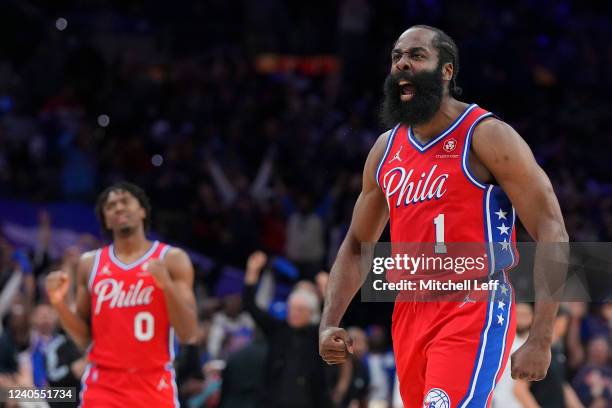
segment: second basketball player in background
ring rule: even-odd
[[[187,254],[182,250],[157,241],[147,240],[145,233],[150,217],[149,200],[142,189],[132,184],[123,182],[109,187],[100,195],[97,205],[97,214],[104,229],[112,238],[112,244],[82,256],[78,265],[77,278],[76,310],[72,310],[65,300],[71,284],[68,274],[63,271],[52,272],[47,279],[46,286],[50,302],[58,312],[62,326],[78,345],[88,349],[89,364],[82,378],[81,407],[167,407],[178,406],[178,397],[173,366],[175,334],[182,343],[195,341],[197,326],[196,304],[192,288],[194,276],[193,266]]]

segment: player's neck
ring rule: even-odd
[[[463,112],[467,106],[465,103],[458,101],[451,97],[444,97],[441,103],[440,107],[431,120],[425,123],[411,127],[413,134],[419,142],[425,144],[447,129]]]
[[[114,237],[113,243],[115,254],[120,258],[129,258],[135,255],[139,255],[144,253],[151,247],[151,241],[147,240],[143,232],[139,231],[127,236]]]

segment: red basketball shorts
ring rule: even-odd
[[[136,370],[104,368],[89,364],[83,376],[80,397],[82,408],[123,408],[127,407],[146,408],[158,407],[162,408],[179,407],[178,394],[172,369]]]
[[[406,408],[481,408],[490,406],[493,390],[507,363],[515,333],[515,323],[512,288],[507,283],[482,295],[482,300],[461,302],[396,302],[393,313],[392,334],[401,397]]]

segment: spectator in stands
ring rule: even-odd
[[[584,345],[590,342],[590,340],[596,337],[612,338],[612,302],[608,302],[601,304],[588,304],[584,302],[568,302],[568,308],[570,311],[570,318],[567,341],[568,351],[568,362],[571,372],[575,373],[584,364],[586,357],[586,353]]]
[[[28,257],[23,251],[15,250],[5,238],[0,235],[0,320],[4,317],[12,305],[14,300],[19,297],[23,303],[29,307],[34,302],[35,288],[35,283],[32,274],[32,267]]]
[[[274,318],[255,304],[255,290],[261,272],[267,261],[266,255],[261,252],[256,252],[249,257],[245,276],[244,299],[245,308],[253,317],[256,323],[265,335],[268,347],[263,376],[263,387],[259,393],[258,406],[274,408],[323,408],[332,406],[331,393],[326,384],[325,365],[318,355],[318,327],[313,317],[320,307],[317,299],[312,293],[302,290],[292,292],[289,298],[287,320],[281,321]]]
[[[208,337],[208,352],[211,359],[226,359],[229,354],[239,350],[251,341],[253,337],[254,323],[248,312],[242,310],[242,299],[240,294],[231,294],[224,297],[222,301],[223,306],[222,310],[214,314]]]
[[[368,335],[369,351],[367,358],[370,376],[370,401],[376,404],[380,404],[391,401],[391,394],[396,380],[395,371],[395,363],[393,353],[388,344],[386,333],[384,328],[378,325],[371,325],[367,331]]]
[[[31,352],[32,362],[33,382],[36,387],[43,387],[47,386],[46,358],[48,346],[53,339],[57,329],[58,318],[54,309],[49,304],[40,304],[35,307],[31,319]]]
[[[572,383],[581,401],[586,407],[593,408],[606,408],[612,406],[612,368],[610,360],[609,338],[598,336],[590,340],[587,347],[587,358],[586,363],[578,373]]]
[[[223,379],[222,384],[220,408],[255,408],[257,402],[258,394],[261,390],[263,386],[263,379],[261,373],[264,372],[266,360],[267,348],[266,340],[261,332],[258,331],[253,342],[252,342],[242,349],[230,354],[226,362],[226,366],[222,374]]]
[[[77,404],[81,384],[80,380],[84,374],[88,361],[76,344],[59,327],[51,341],[47,344],[46,351],[45,368],[47,384],[51,387],[74,387],[77,401]],[[66,405],[61,402],[50,402],[49,405],[53,408],[61,408]]]
[[[30,342],[30,321],[28,307],[21,301],[16,301],[10,309],[5,319],[6,320],[5,329],[0,337],[0,387],[25,387],[32,386],[33,382],[31,362],[31,355],[29,350]]]
[[[298,204],[298,210],[289,217],[287,225],[287,256],[300,270],[302,277],[312,280],[323,265],[322,264],[325,249],[324,244],[324,223],[320,216],[315,212],[312,199],[309,195],[304,193],[299,197]]]

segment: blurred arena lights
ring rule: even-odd
[[[156,154],[152,156],[151,161],[152,165],[156,167],[160,167],[163,163],[163,158],[160,154]]]
[[[102,127],[106,127],[108,126],[110,122],[110,118],[109,116],[105,114],[102,114],[98,116],[97,121],[98,125]]]
[[[66,19],[62,17],[61,17],[56,20],[55,25],[58,30],[61,31],[65,30],[67,27],[68,23]]]

